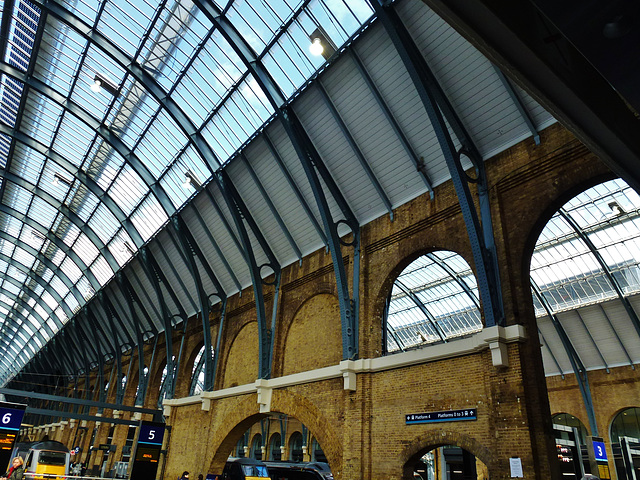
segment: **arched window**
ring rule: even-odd
[[[256,434],[253,439],[251,446],[251,448],[250,457],[258,460],[262,460],[262,438],[261,434]]]
[[[611,426],[610,437],[612,443],[618,443],[621,437],[627,437],[640,438],[640,408],[636,407],[632,407],[624,410],[618,413],[612,422]]]
[[[311,460],[315,462],[327,462],[326,456],[325,455],[318,441],[314,438],[312,442],[311,456]]]
[[[171,385],[167,384],[168,367],[166,363],[162,373],[159,391],[157,406],[161,409],[163,400],[166,398],[168,392]],[[175,366],[175,356],[172,356],[172,362]]]
[[[303,460],[303,449],[302,451],[303,441],[302,434],[299,432],[294,432],[291,436],[289,442],[289,459],[292,461],[298,461],[298,462]]]
[[[281,461],[281,435],[278,433],[274,433],[271,437],[269,448],[269,460],[274,461]]]
[[[634,339],[628,334],[630,316],[638,316],[629,306],[640,293],[640,195],[622,180],[616,179],[597,185],[582,192],[561,207],[550,219],[538,238],[531,260],[530,274],[532,293],[545,371],[548,376],[574,373],[575,369],[585,371],[637,364],[640,360]]]
[[[236,448],[236,452],[235,456],[241,458],[245,457],[245,448],[244,450],[245,444],[245,436],[243,435],[239,440],[237,443]]]
[[[385,336],[383,348],[386,354],[440,342],[480,331],[482,327],[476,280],[468,263],[459,255],[450,251],[438,251],[421,256],[404,269],[394,282],[387,306]]]
[[[192,372],[190,391],[190,395],[197,395],[204,390],[204,362],[205,358],[203,354],[205,350],[204,344],[195,359]]]
[[[579,441],[581,445],[586,445],[586,438],[588,435],[588,431],[584,424],[576,417],[570,414],[566,413],[560,413],[552,416],[552,423],[578,429],[577,430],[578,436]]]

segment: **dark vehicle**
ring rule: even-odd
[[[264,462],[268,469],[271,480],[333,480],[333,476],[328,464],[323,462]]]
[[[249,458],[229,458],[223,471],[222,478],[224,480],[254,480],[269,479],[268,471],[266,466],[263,462]]]

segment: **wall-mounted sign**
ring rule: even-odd
[[[131,473],[131,480],[154,480],[156,477],[162,445],[164,435],[165,427],[164,423],[142,421],[138,433],[138,440],[136,444],[133,465]]]
[[[16,437],[19,431],[27,405],[0,402],[0,471],[4,472],[8,470],[10,460]]]
[[[406,415],[406,425],[415,424],[454,421],[460,421],[477,420],[477,408],[469,408],[471,409],[466,409],[442,411],[421,413],[409,414]]]

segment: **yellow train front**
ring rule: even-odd
[[[69,449],[61,443],[56,441],[41,441],[33,444],[29,450],[25,462],[25,475],[28,480],[33,478],[39,480],[62,478],[68,475],[69,471],[70,453]]]

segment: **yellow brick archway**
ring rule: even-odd
[[[224,415],[216,415],[210,437],[212,456],[208,472],[221,473],[229,454],[247,429],[262,418],[269,415],[258,411],[258,406],[255,395],[249,395],[239,400],[233,399],[234,406],[229,410],[226,405],[231,400],[223,399],[212,404],[213,412],[217,409],[224,410]],[[287,390],[274,390],[271,405],[273,414],[285,414],[302,422],[311,432],[321,445],[334,475],[342,470],[342,439],[337,435],[334,427],[321,409],[306,397]]]

